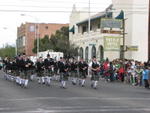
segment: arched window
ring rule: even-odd
[[[96,58],[96,47],[93,45],[91,53],[91,57],[92,59],[94,55]]]
[[[99,57],[100,55],[100,60],[103,60],[104,58],[104,49],[102,45],[99,46],[99,52],[100,50],[99,55],[100,53]]]
[[[85,52],[85,61],[89,62],[88,61],[88,57],[89,51],[88,53],[89,49],[90,48],[86,47]]]
[[[81,47],[79,51],[79,54],[80,58],[83,58],[83,48]]]

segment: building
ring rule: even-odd
[[[16,40],[17,46],[17,52],[20,53],[24,53],[28,56],[32,56],[35,55],[32,51],[32,50],[34,47],[34,40],[38,38],[38,37],[43,38],[46,36],[52,37],[50,36],[53,34],[55,34],[55,32],[65,26],[68,26],[68,24],[63,24],[47,23],[49,24],[43,23],[26,23],[24,24],[23,24],[19,27],[17,29],[17,42]],[[36,31],[35,29],[36,27]]]
[[[88,33],[88,13],[83,15],[83,18],[82,15],[81,15],[79,10],[78,12],[76,8],[74,5],[72,13],[70,17],[70,29],[74,28],[74,32],[70,32],[69,38],[71,42],[72,43],[76,44],[79,48],[79,54],[80,58],[84,58],[87,61],[91,60],[92,57],[95,56],[100,60],[102,60],[108,58],[111,60],[115,58],[119,58],[120,56],[120,51],[104,51],[104,37],[108,37],[111,36],[116,37],[120,37],[120,35],[122,31],[122,29],[109,29],[107,28],[101,29],[100,25],[102,17],[103,18],[112,18],[112,13],[108,11],[110,11],[112,7],[112,5],[110,5],[106,10],[105,12],[102,12],[91,16],[90,19],[90,33]]]
[[[70,26],[69,24],[70,29],[74,26],[75,31],[73,32],[75,33],[70,33],[70,41],[75,44],[79,47],[79,54],[81,58],[82,56],[85,60],[89,60],[93,57],[91,56],[96,56],[99,60],[108,58],[111,60],[118,58],[122,58],[123,50],[122,52],[123,46],[123,32],[125,29],[125,35],[124,40],[125,38],[125,44],[124,48],[125,50],[124,54],[125,53],[124,57],[128,59],[134,59],[140,61],[147,61],[150,57],[150,35],[148,36],[150,29],[148,29],[149,21],[149,0],[112,0],[112,5],[111,5],[103,12],[97,14],[90,17],[90,33],[88,33],[88,12],[86,17],[86,19],[84,14],[84,19],[78,15],[79,11],[78,12],[74,5],[72,13],[70,17]],[[105,28],[101,28],[101,19],[104,18],[115,18],[121,13],[119,12],[123,12],[124,16],[124,29],[120,28],[121,29],[111,28],[113,29]],[[105,51],[104,49],[105,43],[104,45],[105,37],[108,37],[106,36],[120,37],[120,51]]]
[[[125,24],[125,32],[127,33],[125,37],[125,44],[128,46],[135,46],[139,49],[136,51],[128,51],[125,53],[125,57],[129,59],[133,59],[141,61],[147,61],[150,57],[150,44],[148,44],[150,41],[148,37],[148,32],[149,34],[150,29],[148,29],[149,21],[149,0],[112,0],[114,11],[113,16],[115,17],[122,9],[124,12]]]

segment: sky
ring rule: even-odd
[[[0,47],[3,47],[7,45],[5,44],[15,45],[15,42],[17,38],[17,26],[18,28],[21,24],[22,23],[28,22],[49,23],[69,23],[69,17],[71,13],[73,5],[75,4],[77,9],[77,10],[81,10],[84,8],[88,8],[89,4],[89,0],[1,0],[0,3]],[[91,15],[98,12],[103,11],[112,3],[112,0],[90,0],[91,12],[92,12]],[[23,15],[25,16],[20,16]]]

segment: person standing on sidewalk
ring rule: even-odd
[[[142,74],[143,79],[144,83],[144,87],[148,89],[149,87],[149,83],[148,82],[150,71],[149,71],[147,66],[145,66]]]

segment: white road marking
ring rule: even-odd
[[[139,97],[135,98],[122,97],[114,98],[105,98],[101,97],[103,98],[99,97],[63,97],[65,98],[59,97],[35,97],[31,98],[26,98],[12,99],[8,99],[0,98],[0,101],[27,101],[42,100],[63,100],[67,101],[72,100],[114,100],[118,101],[123,100],[133,100],[138,101],[143,100],[147,101],[145,100],[149,101],[150,99],[150,98],[137,98]]]
[[[71,112],[69,111],[77,112],[81,111],[85,112],[86,111],[138,111],[136,110],[143,111],[150,111],[150,107],[139,107],[123,106],[65,106],[63,107],[59,106],[57,107],[47,107],[47,109],[39,108],[37,110],[31,111],[33,110],[28,111],[27,109],[27,111],[23,111],[24,112],[43,112],[41,113],[46,112],[53,112],[51,111],[58,112]],[[8,111],[6,112],[11,111],[11,112],[13,111],[17,111],[19,110],[19,111],[23,112],[22,111],[21,110],[20,108],[18,109],[16,108],[0,108],[0,111]]]
[[[137,111],[144,112],[150,112],[150,108],[137,108],[125,109],[127,108],[123,109],[119,108],[121,109],[81,109],[77,110],[79,109],[67,110],[46,110],[42,109],[30,111],[20,111],[16,112],[18,111],[12,112],[10,113],[21,113],[19,112],[24,113],[81,113],[82,111],[82,113],[86,112],[84,113],[91,112],[89,113],[98,112],[128,112],[132,111],[137,112]],[[7,112],[2,112],[5,113]]]

